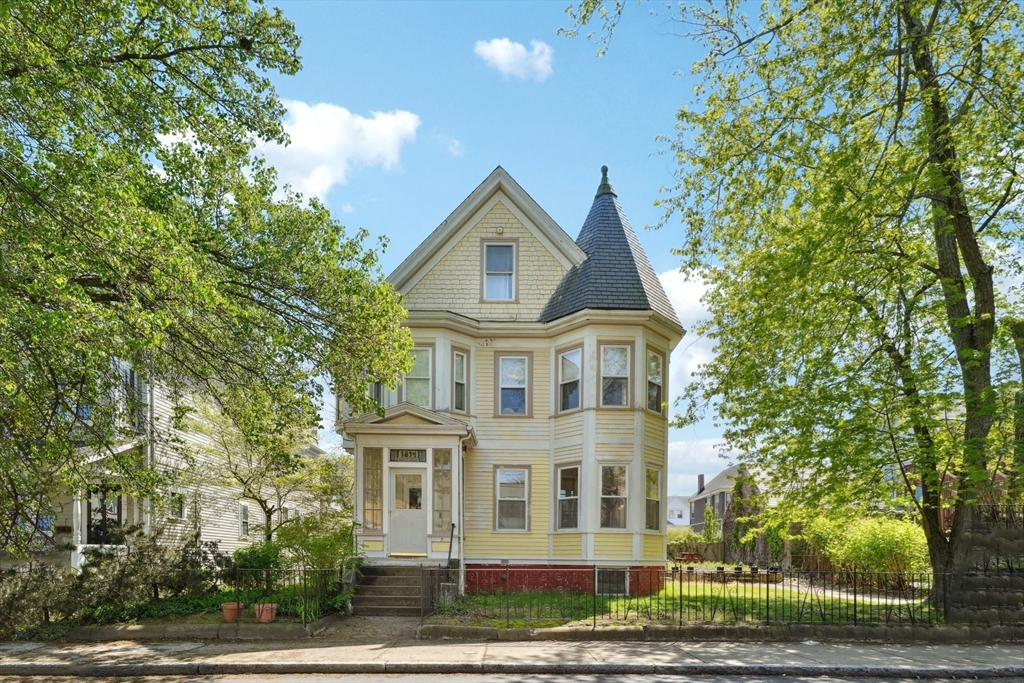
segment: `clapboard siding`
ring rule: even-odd
[[[573,559],[582,557],[582,534],[576,533],[559,533],[553,535],[552,543],[554,559]]]
[[[598,533],[594,535],[594,548],[595,558],[599,561],[603,559],[631,559],[633,555],[633,535],[625,533]]]
[[[666,548],[664,535],[656,534],[643,534],[643,560],[656,560],[665,561],[665,552]]]
[[[468,557],[476,559],[532,559],[548,556],[549,500],[550,469],[547,463],[547,451],[477,451],[467,460],[466,477],[466,552]],[[525,466],[530,467],[529,532],[494,531],[495,521],[494,494],[494,465]]]

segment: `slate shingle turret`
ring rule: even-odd
[[[650,310],[662,315],[678,325],[679,321],[627,218],[618,202],[607,176],[607,166],[602,166],[602,179],[590,211],[575,243],[587,254],[586,260],[572,268],[561,281],[539,317],[540,322],[549,322],[585,309],[620,310]]]

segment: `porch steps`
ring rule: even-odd
[[[362,575],[355,588],[355,594],[351,600],[355,614],[371,616],[421,616],[421,569],[417,567],[399,566],[395,567],[379,566],[367,566],[362,568]]]

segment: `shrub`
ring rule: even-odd
[[[919,526],[909,521],[887,517],[864,517],[854,511],[845,516],[814,517],[803,525],[803,533],[807,543],[830,561],[835,568],[846,571],[853,570],[876,572],[889,572],[902,574],[928,571],[930,566],[927,545],[923,532]],[[854,521],[846,521],[852,516]]]
[[[714,508],[710,505],[706,505],[704,509],[703,525],[703,538],[705,542],[710,543],[718,542],[722,540],[722,527],[721,522]]]
[[[233,558],[238,568],[248,570],[256,569],[265,570],[277,570],[282,568],[285,563],[281,545],[273,541],[262,541],[238,548],[234,551]]]
[[[305,517],[289,522],[278,531],[277,541],[297,565],[308,569],[325,569],[348,568],[357,560],[357,555],[352,522],[339,512],[330,512],[321,515]]]
[[[674,558],[686,553],[700,552],[703,541],[703,537],[688,527],[686,528],[670,528],[667,532],[667,554],[669,558]]]

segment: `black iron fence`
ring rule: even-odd
[[[230,600],[238,605],[237,614],[239,623],[274,620],[284,618],[300,621],[304,624],[313,622],[332,612],[343,610],[351,592],[351,586],[344,580],[342,571],[338,569],[237,569],[230,590],[224,593],[225,601]]]
[[[738,623],[765,624],[811,623],[831,624],[930,624],[942,621],[946,603],[946,581],[937,588],[930,573],[813,572],[724,568],[720,571],[640,569],[610,569],[587,567],[534,569],[509,567],[459,570],[424,569],[424,615],[435,614],[438,618],[507,628],[632,621],[679,624]]]

